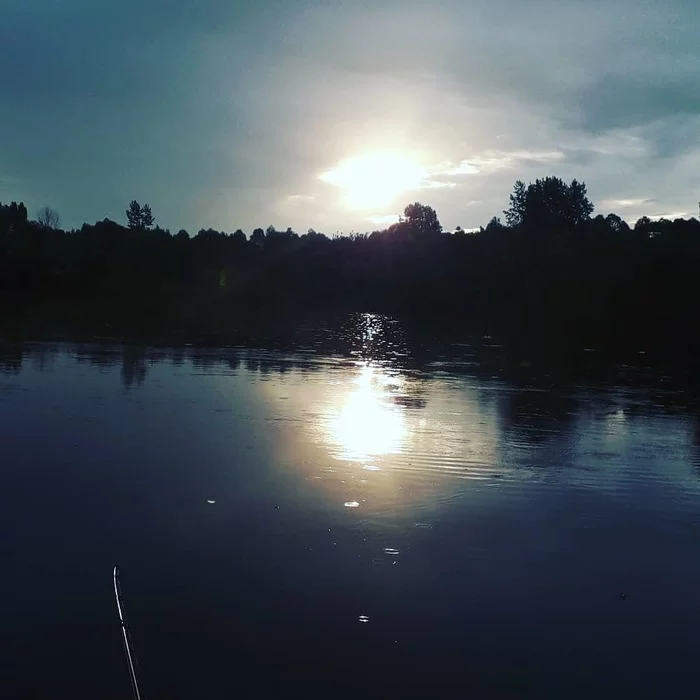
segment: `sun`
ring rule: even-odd
[[[323,181],[344,190],[346,203],[350,208],[360,210],[375,210],[390,206],[399,195],[418,186],[427,172],[407,154],[400,151],[378,151],[346,159],[337,164],[334,168],[320,175]]]

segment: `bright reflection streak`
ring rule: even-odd
[[[340,410],[329,418],[328,429],[331,440],[341,448],[341,453],[337,455],[340,459],[363,460],[374,456],[401,453],[407,432],[402,408],[393,403],[390,395],[385,387],[392,380],[370,365],[363,365],[359,377],[354,381],[357,388],[348,395]]]

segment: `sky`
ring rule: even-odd
[[[700,187],[700,2],[693,0],[233,0],[0,0],[0,76],[0,201],[24,200],[32,216],[44,204],[56,208],[66,229],[107,217],[122,222],[130,199],[149,202],[159,224],[172,230],[286,228],[327,232],[370,231],[383,226],[415,200],[434,207],[446,229],[479,227],[506,208],[514,182],[552,175],[585,181],[597,213],[615,212],[632,223],[640,216],[697,216]]]

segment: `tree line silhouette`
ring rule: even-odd
[[[32,221],[23,203],[0,204],[0,288],[4,310],[15,310],[15,319],[35,308],[88,308],[93,319],[140,323],[144,330],[175,328],[184,333],[206,328],[224,333],[266,318],[289,319],[308,312],[370,311],[428,320],[438,326],[496,334],[525,346],[534,338],[578,346],[664,347],[687,357],[700,347],[696,308],[700,295],[700,223],[696,218],[653,221],[643,216],[632,228],[616,214],[594,216],[584,183],[549,176],[529,184],[516,181],[503,222],[497,216],[477,231],[444,231],[433,208],[416,202],[407,206],[399,222],[371,233],[329,237],[312,229],[301,235],[290,229],[256,228],[249,237],[239,229],[232,233],[202,228],[196,235],[159,228],[149,206],[133,200],[126,211],[127,227],[107,219],[69,231],[61,230],[57,213],[45,206]]]

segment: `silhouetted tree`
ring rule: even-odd
[[[60,224],[60,218],[57,211],[47,206],[43,206],[37,212],[37,222],[43,227],[49,229],[57,229]]]
[[[129,207],[126,211],[128,226],[131,229],[137,229],[141,227],[141,221],[142,209],[137,200],[132,200],[129,205]]]
[[[499,217],[494,216],[487,225],[485,229],[486,232],[491,232],[503,230],[505,227],[501,221]]]
[[[23,224],[26,224],[28,220],[28,214],[27,209],[23,202],[18,203],[12,202],[9,209],[14,210],[17,221]]]
[[[569,186],[558,177],[547,177],[531,183],[526,187],[522,181],[516,181],[513,192],[510,196],[511,207],[504,211],[508,225],[514,227],[519,226],[553,228],[571,228],[588,220],[595,207],[587,197],[586,184],[573,179]]]
[[[7,205],[0,204],[0,234],[3,230],[8,233],[12,233],[26,226],[28,219],[28,213],[26,207],[22,202],[18,203],[14,201]]]
[[[605,217],[605,221],[608,227],[611,230],[617,233],[629,231],[629,227],[627,223],[621,219],[618,215],[611,213]]]
[[[635,231],[643,231],[647,230],[650,226],[652,222],[648,216],[644,215],[637,220],[634,227]]]
[[[257,228],[252,232],[251,239],[251,243],[258,247],[262,248],[264,245],[266,235],[264,230],[261,228]]]
[[[146,202],[141,209],[141,221],[140,219],[141,228],[148,230],[153,226],[155,220],[150,207]]]
[[[129,228],[135,230],[148,230],[153,226],[155,219],[148,203],[141,206],[137,200],[132,200],[126,212]]]
[[[588,347],[674,343],[674,352],[700,353],[700,333],[692,322],[700,292],[700,223],[695,219],[660,220],[640,219],[633,232],[616,214],[592,218],[584,184],[547,178],[528,185],[517,181],[506,214],[507,227],[495,216],[484,228],[444,235],[434,209],[417,202],[407,206],[401,221],[379,231],[327,237],[310,228],[301,238],[292,229],[256,228],[248,240],[240,229],[231,235],[208,227],[191,238],[183,228],[174,236],[152,223],[150,209],[133,200],[126,213],[133,235],[123,226],[107,219],[67,232],[29,222],[23,203],[0,204],[0,306],[21,318],[16,306],[49,300],[67,304],[96,303],[125,319],[140,315],[135,324],[159,332],[170,324],[184,334],[217,333],[272,314],[293,324],[293,311],[376,311],[426,319],[446,318],[449,327],[504,334],[519,345],[520,359],[529,357],[531,339],[556,334],[554,360],[561,341]]]
[[[510,207],[503,212],[506,218],[507,225],[511,227],[515,227],[524,223],[526,217],[527,203],[527,187],[523,181],[517,180],[514,186],[513,192],[510,196]]]
[[[312,228],[309,228],[307,232],[303,238],[316,241],[322,240],[327,241],[328,237],[324,234],[316,231]]]
[[[404,221],[415,231],[421,235],[440,234],[442,231],[442,226],[439,221],[436,211],[432,207],[416,202],[407,206],[404,210]]]

